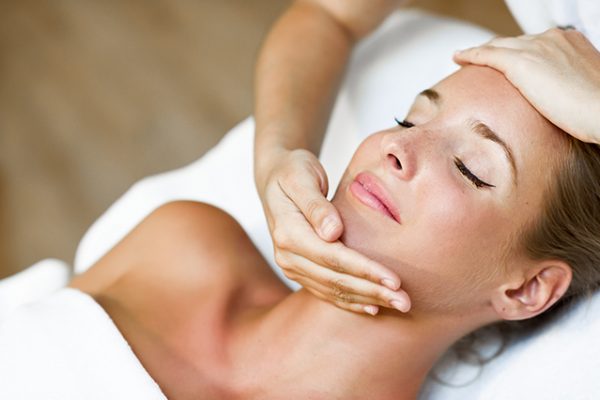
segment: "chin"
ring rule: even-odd
[[[349,196],[352,196],[348,190],[350,182],[345,180],[340,183],[332,201],[332,203],[338,211],[342,220],[344,230],[340,241],[348,247],[360,252],[366,256],[381,263],[386,262],[386,264],[390,262],[390,258],[385,255],[389,250],[390,236],[394,233],[384,227],[386,226],[384,218],[374,214],[349,200]],[[380,217],[383,223],[379,223]]]
[[[401,239],[397,236],[402,234],[396,225],[386,223],[385,217],[381,218],[351,201],[348,197],[348,184],[341,182],[332,201],[340,215],[344,226],[344,231],[340,241],[350,248],[357,251],[397,273],[402,281],[402,288],[408,292],[413,304],[412,311],[434,310],[448,312],[451,298],[443,294],[449,290],[447,279],[436,271],[424,267],[423,253],[429,253],[421,248],[419,252],[411,252],[411,243],[401,247]]]

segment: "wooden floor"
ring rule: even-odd
[[[289,2],[270,0],[65,0],[0,0],[0,278],[17,271],[42,258],[55,257],[71,262],[79,239],[91,222],[134,182],[144,176],[177,167],[196,159],[215,143],[234,124],[252,112],[252,68],[260,42],[272,22]],[[501,0],[420,0],[416,4],[431,10],[472,20],[504,34],[519,33]]]

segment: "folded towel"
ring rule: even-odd
[[[145,370],[106,312],[89,296],[77,290],[65,288],[37,303],[21,307],[0,323],[0,399],[89,400],[124,399],[167,400],[159,387]]]
[[[14,310],[22,305],[36,301],[64,287],[69,282],[71,269],[65,262],[55,259],[46,259],[38,262],[25,270],[0,281],[0,322],[4,319]]]

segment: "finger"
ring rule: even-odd
[[[339,308],[361,314],[368,314],[373,316],[377,315],[379,311],[379,307],[376,305],[368,303],[363,304],[361,303],[355,303],[349,302],[332,297],[326,294],[327,288],[320,284],[309,279],[305,281],[301,279],[303,287],[312,294],[322,300],[335,305]]]
[[[379,312],[378,301],[361,296],[349,293],[337,292],[333,291],[328,287],[310,279],[302,279],[304,287],[316,296],[341,308],[360,313],[367,313],[371,315],[375,315]],[[402,307],[399,304],[392,307],[403,313],[408,312],[410,308]],[[390,308],[390,304],[379,304],[383,306]]]
[[[377,315],[379,311],[379,307],[374,305],[370,305],[351,303],[345,303],[333,302],[339,308],[347,310],[355,313],[366,314],[373,316]]]
[[[301,280],[312,287],[317,288],[321,288],[322,292],[339,301],[354,303],[377,304],[386,307],[395,308],[406,313],[410,308],[410,299],[407,293],[402,290],[394,291],[387,288],[364,279],[338,273],[318,265],[309,260],[299,256],[290,256],[291,260],[296,266],[297,269],[296,274],[304,275],[296,280]]]
[[[292,250],[295,254],[300,254],[318,265],[326,267],[336,272],[350,275],[370,281],[377,284],[382,284],[392,290],[397,290],[401,285],[401,280],[394,272],[359,252],[347,247],[342,242],[328,243],[317,241],[313,241],[309,238],[301,243],[302,247],[301,251],[296,251]]]
[[[522,53],[520,50],[502,47],[489,46],[487,45],[464,50],[455,53],[453,58],[455,62],[461,65],[472,64],[491,67],[504,73],[509,69],[511,65],[518,61]]]
[[[491,40],[483,46],[488,46],[505,48],[512,49],[518,49],[522,50],[528,48],[534,38],[533,36],[527,36],[523,36],[515,37],[498,37]]]
[[[340,238],[343,231],[343,226],[338,211],[326,198],[321,191],[321,185],[319,181],[308,176],[304,179],[300,178],[282,186],[282,189],[289,198],[293,201],[309,223],[322,239],[328,241],[334,241]],[[325,195],[327,191],[325,188]]]
[[[276,261],[281,267],[286,277],[298,283],[304,287],[319,290],[326,299],[331,302],[338,300],[354,303],[377,304],[386,307],[392,307],[403,310],[407,301],[411,303],[405,291],[395,291],[363,279],[341,274],[333,276],[329,269],[304,258],[289,252],[276,252]],[[394,304],[396,300],[400,304]]]
[[[309,286],[304,286],[306,290],[320,299],[328,303],[334,304],[338,308],[342,309],[356,313],[363,314],[368,314],[372,316],[377,315],[379,311],[379,307],[375,305],[371,304],[348,303],[340,301],[334,301],[321,293],[320,291],[313,288]]]

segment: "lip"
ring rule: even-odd
[[[360,172],[355,178],[350,186],[350,190],[355,197],[362,203],[371,208],[385,215],[399,223],[401,223],[399,212],[387,191],[377,177],[367,172]]]

